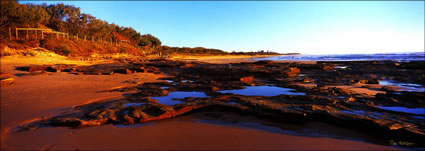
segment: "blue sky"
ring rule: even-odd
[[[410,1],[406,2],[388,1],[322,1],[318,2],[306,1],[271,1],[267,2],[249,1],[234,1],[230,2],[216,1],[181,1],[163,2],[141,1],[64,1],[65,4],[71,4],[81,8],[82,12],[90,14],[100,19],[123,26],[131,26],[142,34],[150,33],[159,38],[164,45],[177,46],[217,48],[227,51],[246,51],[269,50],[285,53],[290,52],[300,52],[306,54],[376,53],[393,52],[413,52],[424,51],[424,1]],[[44,3],[39,1],[24,1],[23,3]],[[54,1],[48,1],[47,4],[58,3]]]

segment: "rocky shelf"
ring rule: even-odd
[[[17,67],[18,70],[29,71],[28,75],[38,75],[30,73],[41,72],[67,72],[78,75],[87,74],[101,75],[124,74],[131,74],[137,72],[145,72],[168,75],[163,82],[139,84],[135,86],[106,90],[98,93],[105,93],[117,91],[125,93],[125,99],[102,101],[76,106],[72,110],[49,117],[37,119],[22,124],[18,127],[18,131],[32,130],[43,127],[63,126],[68,127],[79,127],[96,126],[106,124],[133,124],[165,119],[214,108],[227,109],[232,112],[240,112],[257,116],[266,119],[270,119],[277,124],[281,123],[319,121],[369,132],[374,135],[389,136],[393,139],[414,142],[414,146],[425,146],[420,140],[425,139],[425,103],[423,90],[425,82],[425,61],[402,62],[386,61],[358,61],[318,62],[314,64],[284,63],[269,61],[260,61],[248,63],[214,64],[195,62],[164,60],[146,60],[144,61],[104,64],[88,66],[64,65],[52,65]],[[381,81],[392,81],[385,83]]]

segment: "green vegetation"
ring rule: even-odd
[[[198,47],[193,48],[161,46],[161,40],[150,34],[146,34],[142,35],[131,27],[124,27],[98,19],[96,17],[80,12],[80,8],[72,5],[64,5],[63,3],[48,5],[20,4],[16,1],[1,1],[0,10],[0,48],[8,47],[14,49],[30,48],[39,46],[55,52],[62,55],[81,56],[85,56],[94,53],[104,54],[111,53],[126,53],[136,55],[145,55],[154,53],[158,53],[162,56],[168,56],[176,53],[220,55],[224,54],[245,55],[268,54],[276,54],[278,53],[260,51],[256,52],[234,52],[230,53],[217,49]],[[15,36],[15,28],[47,28],[68,34],[70,38],[58,37],[51,34],[42,39],[37,35],[35,31],[30,31],[29,37],[27,32],[23,31],[19,32],[19,40]]]
[[[176,47],[162,46],[162,50],[166,53],[172,54],[179,53],[196,54],[210,54],[214,55],[223,54],[228,54],[228,53],[223,51],[223,50],[207,48],[199,47],[192,48],[186,47]]]
[[[141,56],[145,52],[153,52],[161,46],[161,41],[157,38],[149,34],[142,35],[132,28],[119,26],[115,24],[111,24],[106,21],[101,20],[91,15],[80,12],[80,8],[70,5],[58,4],[48,5],[20,4],[15,1],[1,1],[0,10],[0,39],[3,48],[6,45],[15,49],[38,46],[38,43],[28,47],[28,42],[39,43],[40,46],[62,55],[89,55],[89,53],[109,53],[126,52]],[[25,38],[26,31],[20,32],[19,40],[16,40],[15,31],[17,27],[22,28],[47,28],[70,34],[71,39],[61,40],[52,38],[52,35],[42,40],[35,40],[39,37],[34,36],[34,31],[30,31],[30,38]],[[119,50],[116,48],[109,48],[112,46],[102,46],[108,43],[115,44],[113,47],[118,46],[117,44],[123,41],[127,42],[124,44],[119,44]],[[103,42],[104,44],[97,44],[80,41],[84,39]],[[110,49],[108,50],[101,50],[93,52],[92,48],[97,49]],[[131,51],[127,48],[122,46],[133,47]],[[27,46],[16,46],[20,43]],[[83,49],[74,49],[79,46]],[[13,35],[8,31],[12,29]],[[10,39],[10,34],[14,37]]]
[[[0,9],[1,13],[0,23],[1,27],[1,39],[8,38],[8,31],[7,27],[45,27],[53,29],[53,30],[67,33],[71,35],[79,35],[82,39],[84,36],[88,37],[92,37],[95,39],[112,39],[113,41],[128,40],[132,45],[136,44],[140,46],[153,47],[161,45],[161,41],[157,38],[149,34],[142,35],[132,28],[130,27],[124,27],[98,19],[96,17],[80,12],[80,8],[72,5],[64,5],[63,3],[48,5],[44,4],[40,5],[28,4],[19,4],[15,1],[1,1]]]
[[[260,51],[243,52],[236,52],[234,51],[229,54],[238,55],[279,55],[279,53],[270,51],[258,50]]]
[[[209,48],[197,47],[193,48],[185,47],[177,47],[161,46],[161,48],[159,51],[166,55],[179,54],[195,54],[214,55],[279,55],[279,53],[268,51],[264,51],[264,50],[253,52],[255,51],[247,52],[231,52],[231,53],[223,51],[224,50]]]

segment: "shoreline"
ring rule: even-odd
[[[259,60],[254,60],[252,59],[259,58],[263,58],[279,56],[289,56],[288,55],[281,55],[258,55],[254,56],[248,55],[224,55],[210,56],[199,56],[195,55],[189,56],[176,56],[169,58],[173,60],[184,61],[196,61],[209,63],[214,64],[219,64],[238,63],[245,62],[250,63],[258,61]],[[288,60],[279,60],[273,62],[285,63],[289,63],[293,62],[307,64],[314,64],[318,61],[308,61]]]
[[[132,127],[116,128],[110,124],[103,126],[78,129],[56,128],[43,128],[33,131],[20,133],[14,132],[14,127],[28,120],[51,115],[55,113],[66,111],[74,106],[107,99],[122,99],[135,91],[113,91],[105,93],[98,93],[107,90],[113,90],[118,87],[123,88],[135,86],[144,83],[165,81],[158,79],[168,77],[162,74],[148,73],[137,73],[128,74],[98,75],[74,75],[66,73],[49,73],[45,75],[23,76],[14,76],[17,84],[1,88],[2,110],[2,149],[39,149],[53,144],[50,149],[96,149],[103,148],[102,142],[109,142],[110,146],[104,149],[111,148],[122,149],[123,143],[131,147],[127,149],[142,149],[134,145],[141,143],[135,139],[142,139],[149,143],[144,144],[154,149],[164,143],[151,138],[162,138],[166,136],[158,136],[162,131],[167,130],[167,143],[162,149],[210,149],[201,146],[218,147],[214,149],[262,149],[266,148],[275,149],[348,149],[352,148],[394,150],[399,150],[399,148],[343,139],[319,138],[272,133],[254,129],[248,129],[241,127],[225,126],[213,124],[181,121],[175,119],[153,122],[152,126],[148,124],[139,128]],[[15,70],[17,66],[52,64],[58,63],[62,64],[93,65],[112,61],[98,60],[97,62],[68,60],[64,58],[58,58],[43,62],[47,58],[41,57],[9,57],[1,61],[2,72],[14,74],[23,74],[27,72]],[[242,56],[235,58],[227,57],[223,59],[208,56],[195,60],[197,61],[204,60],[219,64],[228,63],[235,63],[241,60],[245,60],[250,57]],[[39,140],[20,147],[22,139]],[[232,136],[246,136],[238,141],[226,139]],[[124,139],[117,141],[109,139],[113,135]],[[194,146],[183,142],[196,142],[204,145]],[[282,141],[264,141],[271,137]],[[78,142],[77,148],[66,142]],[[250,142],[253,146],[246,148],[242,145]],[[106,138],[95,140],[100,133]],[[191,119],[191,114],[178,118]],[[233,141],[233,144],[225,144],[223,140]],[[64,141],[49,139],[52,137],[57,137]],[[335,144],[334,148],[329,148],[328,144]],[[143,132],[133,134],[136,129]],[[177,133],[176,131],[181,130],[185,127],[184,131]],[[87,140],[90,144],[78,140]],[[361,84],[357,89],[364,88]],[[213,138],[218,133],[223,134]],[[189,135],[183,139],[182,135]],[[191,56],[187,58],[197,59]],[[20,111],[19,115],[14,111]],[[345,87],[337,87],[342,89]],[[129,135],[133,137],[125,137]]]

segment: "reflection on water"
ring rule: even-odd
[[[425,116],[411,116],[414,118],[421,119],[425,119]]]
[[[379,108],[392,111],[401,112],[409,113],[418,114],[424,114],[425,116],[425,108],[412,108],[400,107],[396,106],[398,107],[381,106],[376,106]]]
[[[419,60],[420,61],[424,61],[425,59],[425,53],[423,52],[416,52],[412,53],[398,53],[376,54],[350,54],[328,55],[290,55],[278,56],[262,58],[256,58],[252,60],[285,60],[306,61],[356,61],[377,60],[387,60],[402,61],[402,62]]]
[[[191,83],[195,81],[190,80],[181,80],[181,82],[185,83],[190,82]]]
[[[233,102],[225,102],[228,104],[235,105],[236,104],[240,104],[236,102],[231,101]]]
[[[127,103],[122,106],[125,107],[138,106],[144,105],[147,103]]]
[[[348,67],[346,66],[335,66],[336,69],[346,69]]]
[[[229,93],[242,95],[251,96],[269,96],[286,95],[305,95],[305,93],[299,92],[292,92],[296,90],[294,89],[277,87],[275,86],[250,86],[243,89],[237,90],[222,90],[217,92],[224,93]]]
[[[174,105],[183,103],[182,101],[174,100],[175,99],[183,99],[187,97],[210,97],[205,94],[206,93],[200,92],[189,92],[178,91],[174,92],[170,92],[168,96],[152,97],[150,98],[157,100],[159,103],[167,105]]]
[[[365,112],[360,110],[341,110],[341,112],[349,114],[360,115],[365,115]]]
[[[396,82],[392,80],[381,80],[380,79],[379,84],[382,85],[397,86],[401,88],[402,91],[417,92],[425,92],[425,87],[423,85],[410,83],[404,83]]]
[[[379,119],[383,119],[384,115],[383,113],[373,112],[369,112],[358,110],[341,110],[342,113],[350,114],[354,115],[367,116],[371,118]]]

